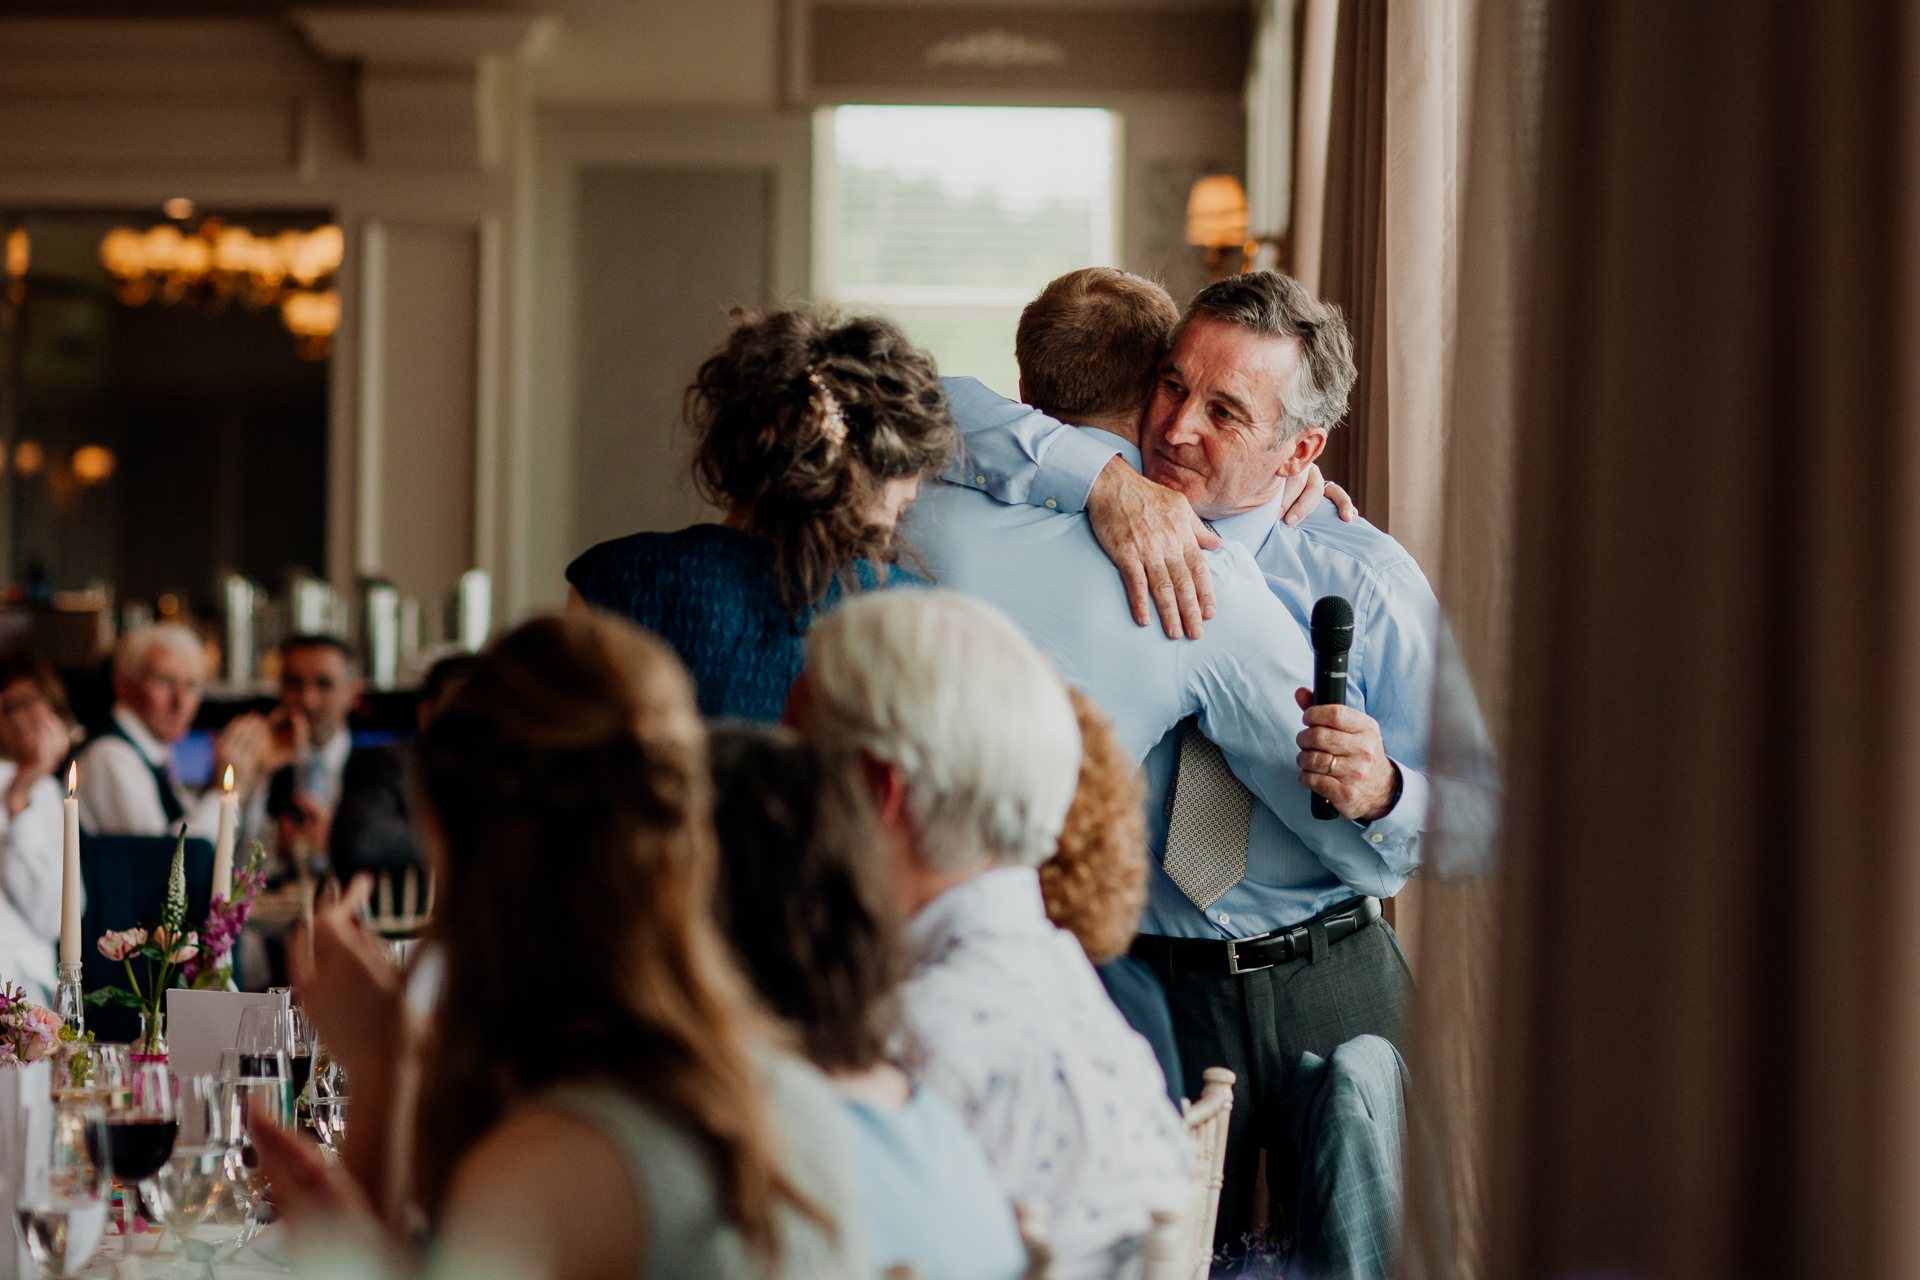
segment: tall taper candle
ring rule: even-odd
[[[68,796],[65,800],[62,895],[62,923],[59,960],[64,964],[79,965],[81,961],[82,892],[78,809],[77,804],[77,761],[70,767]]]
[[[231,900],[233,878],[233,859],[237,820],[237,800],[234,790],[234,772],[231,765],[225,769],[219,814],[212,879],[212,896],[224,900]]]

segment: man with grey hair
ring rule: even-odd
[[[1304,629],[1319,597],[1342,596],[1355,607],[1348,707],[1311,707],[1306,689],[1296,692],[1306,722],[1297,739],[1299,784],[1328,799],[1345,818],[1319,827],[1345,827],[1382,856],[1372,880],[1359,879],[1256,784],[1243,748],[1220,738],[1229,772],[1206,767],[1204,736],[1170,732],[1146,756],[1149,838],[1156,853],[1136,956],[1150,963],[1166,985],[1185,1071],[1223,1064],[1239,1074],[1216,1242],[1235,1245],[1251,1218],[1259,1149],[1269,1147],[1268,1185],[1283,1205],[1294,1157],[1280,1121],[1283,1094],[1294,1062],[1368,1032],[1401,1042],[1408,970],[1392,930],[1373,917],[1418,862],[1430,795],[1425,772],[1440,616],[1437,601],[1413,557],[1375,526],[1321,508],[1296,525],[1280,518],[1287,482],[1315,461],[1342,415],[1356,373],[1343,317],[1287,276],[1257,271],[1214,284],[1194,298],[1175,329],[1140,421],[1140,469],[1127,451],[1066,427],[949,379],[948,392],[974,461],[965,480],[1006,502],[1044,508],[1049,525],[1081,510],[1130,585],[1151,582],[1170,633],[1200,630],[1191,586],[1177,603],[1173,579],[1183,564],[1203,565],[1191,529],[1196,514],[1231,545],[1251,554],[1273,595]],[[1229,622],[1237,638],[1245,603],[1222,596],[1222,613],[1203,643]],[[1134,586],[1135,621],[1147,624],[1145,594]]]
[[[160,623],[128,631],[116,647],[112,671],[116,700],[109,725],[89,742],[78,757],[80,819],[84,830],[93,835],[167,835],[186,820],[190,834],[213,840],[217,833],[221,775],[231,765],[237,791],[244,806],[272,773],[293,758],[294,744],[277,736],[264,716],[248,712],[229,723],[215,742],[214,784],[197,795],[183,791],[173,772],[170,747],[189,732],[201,704],[207,666],[205,648],[191,629],[176,623]]]
[[[855,597],[812,628],[807,641],[808,663],[789,704],[788,720],[824,748],[856,762],[871,792],[915,967],[901,994],[905,1021],[924,1059],[923,1078],[959,1108],[1011,1199],[1047,1203],[1062,1277],[1135,1275],[1154,1210],[1181,1212],[1187,1197],[1188,1152],[1183,1123],[1169,1102],[1153,1050],[1115,1010],[1076,940],[1048,922],[1035,867],[1052,854],[1076,789],[1081,755],[1077,721],[1065,687],[1046,658],[1009,619],[988,605],[947,591],[895,591]]]

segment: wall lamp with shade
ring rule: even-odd
[[[1282,237],[1270,234],[1250,235],[1248,199],[1241,182],[1231,174],[1215,174],[1197,179],[1190,191],[1186,216],[1186,242],[1205,248],[1210,284],[1249,269],[1262,243],[1280,244]],[[1237,252],[1240,258],[1236,264],[1231,255]]]

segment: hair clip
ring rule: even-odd
[[[809,369],[807,376],[809,381],[818,391],[820,422],[820,430],[829,443],[829,455],[843,444],[848,434],[848,428],[839,402],[816,371]]]

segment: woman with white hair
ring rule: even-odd
[[[1105,1277],[1126,1269],[1158,1210],[1180,1211],[1187,1196],[1187,1143],[1153,1051],[1114,1008],[1079,943],[1048,920],[1035,867],[1053,853],[1078,782],[1081,744],[1074,707],[1051,663],[1008,618],[990,606],[945,590],[872,594],[844,604],[809,633],[807,669],[790,703],[789,720],[823,749],[856,763],[871,793],[911,951],[912,975],[901,990],[905,1019],[924,1056],[924,1079],[959,1108],[1010,1198],[1048,1203],[1063,1277]]]
[[[172,770],[170,747],[189,732],[201,703],[207,668],[205,648],[193,630],[172,622],[129,630],[115,649],[113,679],[116,700],[109,725],[89,742],[79,757],[80,824],[91,835],[166,835],[186,820],[190,834],[211,839],[217,834],[219,788],[211,785],[198,795],[182,788]],[[244,803],[273,772],[292,759],[296,743],[278,740],[265,717],[250,712],[233,720],[215,742],[214,778],[219,779],[228,765],[234,769],[236,790]]]

